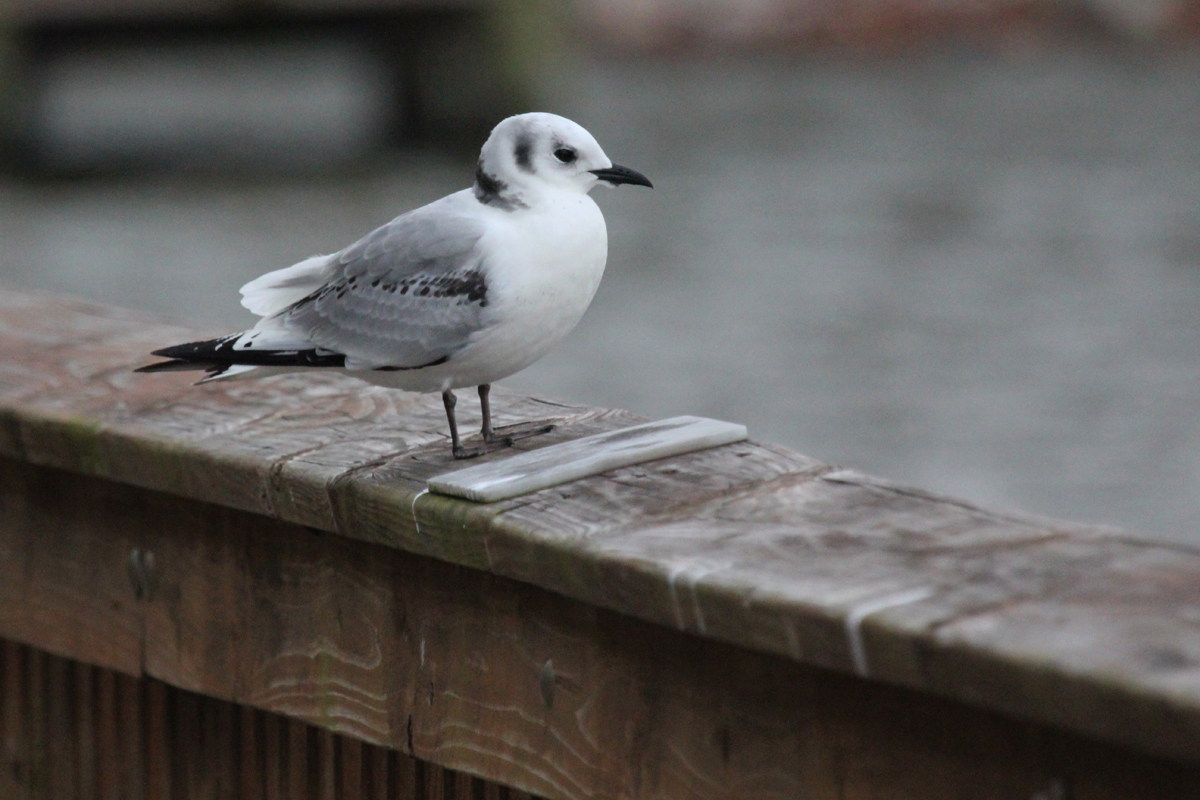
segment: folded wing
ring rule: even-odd
[[[454,195],[395,219],[329,259],[322,283],[268,320],[314,346],[346,355],[346,367],[411,369],[445,361],[466,344],[471,335],[488,325],[487,265],[478,247],[484,228],[478,217],[457,212]],[[297,285],[305,271],[299,270],[284,280]]]

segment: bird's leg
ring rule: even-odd
[[[442,398],[447,416],[452,439],[452,453],[455,458],[465,458],[469,456],[462,447],[460,442],[454,410],[456,405],[457,400],[451,389],[445,389],[442,394]]]
[[[480,384],[478,390],[481,404],[483,448],[468,450],[462,446],[459,436],[455,414],[457,399],[451,390],[444,390],[442,395],[452,438],[452,452],[456,459],[472,458],[505,447],[511,446],[515,440],[553,430],[554,425],[545,423],[519,423],[515,425],[505,426],[506,432],[500,435],[492,426],[490,404],[490,384]]]
[[[478,390],[481,404],[482,420],[482,435],[485,442],[502,447],[510,446],[517,440],[552,431],[555,427],[554,423],[536,422],[518,423],[511,425],[504,426],[504,433],[500,433],[491,425],[490,402],[490,384],[480,384]]]
[[[451,390],[445,390],[442,394],[452,438],[452,451],[455,459],[464,459],[473,458],[512,444],[512,438],[496,436],[492,430],[490,419],[490,407],[488,401],[489,383],[479,386],[479,391],[483,413],[483,438],[485,443],[484,447],[469,450],[463,447],[460,440],[454,411],[457,399]]]
[[[491,422],[490,403],[489,399],[490,391],[490,383],[478,385],[478,392],[481,404],[482,422],[482,437],[487,444],[500,443],[507,446],[512,445],[512,439],[507,437],[496,437]]]

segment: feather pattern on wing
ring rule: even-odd
[[[401,216],[330,258],[326,280],[319,287],[277,314],[277,320],[292,333],[317,346],[346,355],[348,368],[413,368],[447,360],[467,343],[470,337],[488,324],[487,266],[477,245],[485,230],[479,218],[456,213],[456,207],[470,196],[462,192]]]

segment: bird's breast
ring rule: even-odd
[[[536,313],[550,317],[581,315],[590,302],[602,278],[607,256],[607,237],[604,219],[598,208],[587,195],[568,195],[557,204],[536,214],[520,215],[503,231],[492,251],[496,263],[488,265],[489,288],[494,291],[498,311]]]
[[[512,215],[511,224],[490,232],[487,250],[490,254],[486,270],[490,325],[473,341],[471,349],[481,356],[486,351],[499,360],[509,361],[502,353],[514,355],[505,368],[514,372],[540,358],[574,328],[589,305],[603,276],[607,254],[607,233],[600,209],[585,194],[565,197],[561,204],[537,214]]]

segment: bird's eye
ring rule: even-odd
[[[572,149],[563,147],[555,150],[554,155],[559,161],[565,164],[573,163],[577,158],[577,153]]]

